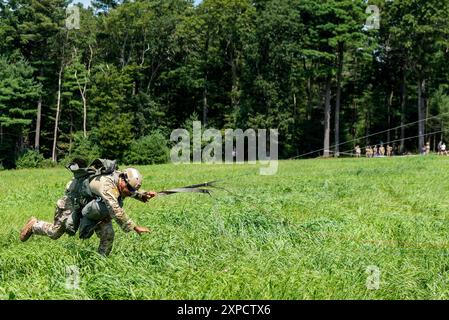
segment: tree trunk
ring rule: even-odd
[[[207,89],[205,85],[203,92],[203,125],[206,126],[207,126],[207,122],[208,118],[207,119],[208,109],[207,93]],[[206,81],[207,83],[207,80]]]
[[[307,82],[307,120],[310,121],[312,116],[312,81],[311,77],[308,77]]]
[[[312,103],[313,105],[312,96],[312,91],[313,87],[312,78],[309,74],[309,76],[307,76],[307,84],[306,88],[307,100],[307,104],[306,117],[309,122],[311,120],[312,112]],[[308,73],[308,69],[306,63],[306,59],[303,59],[303,66],[306,73],[307,75]]]
[[[89,45],[90,54],[87,67],[87,75],[84,76],[84,84],[82,87],[77,75],[77,71],[76,70],[74,75],[76,80],[83,103],[83,134],[84,138],[87,138],[87,98],[86,96],[87,92],[87,88],[88,82],[90,78],[91,69],[91,65],[93,58],[93,49],[91,45]],[[76,53],[76,47],[75,49],[75,55]]]
[[[391,90],[388,102],[388,121],[388,129],[392,128],[391,127],[391,111],[393,102],[394,94],[394,90],[392,87]],[[391,137],[390,130],[388,130],[387,135],[387,143],[389,144],[391,140]]]
[[[334,156],[339,158],[339,142],[340,128],[339,126],[340,122],[340,118],[341,96],[341,92],[342,76],[343,70],[344,48],[344,43],[339,41],[338,45],[337,70],[337,87],[336,96],[335,119],[335,135],[334,140],[335,148],[335,152]]]
[[[330,150],[330,127],[331,105],[331,76],[329,75],[326,80],[325,97],[324,119],[324,149],[323,156],[325,157],[329,157]]]
[[[87,100],[84,94],[82,95],[83,105],[83,134],[84,138],[87,138]]]
[[[239,102],[238,95],[238,82],[237,77],[238,79],[237,72],[237,64],[232,54],[231,57],[231,62],[230,60],[231,65],[232,79],[231,98],[231,104],[232,110],[236,110],[238,107]]]
[[[437,138],[435,133],[433,136],[433,152],[435,152],[436,148],[436,140]]]
[[[297,123],[299,123],[298,115],[297,108],[297,99],[296,94],[297,93],[293,92],[293,124],[295,128],[297,127]],[[296,156],[299,156],[299,146],[300,142],[298,138],[296,144],[295,142]]]
[[[73,120],[73,114],[74,113],[70,112],[70,127],[69,144],[69,156],[72,152],[72,146],[73,130],[74,125]]]
[[[424,125],[425,127],[424,119],[423,96],[423,92],[425,89],[425,80],[421,80],[421,77],[418,77],[418,122],[419,120],[418,127],[419,143],[418,147],[420,153],[424,145]]]
[[[365,144],[368,146],[370,143],[370,138],[369,140],[370,132],[370,124],[371,126],[370,119],[370,112],[368,111],[366,112],[365,125],[365,136],[366,136],[365,140]]]
[[[40,137],[41,125],[42,105],[42,96],[39,96],[37,107],[36,127],[35,138],[35,151],[39,152],[40,146]],[[42,79],[43,75],[43,70],[41,69],[39,73],[39,75]]]
[[[231,75],[232,79],[231,88],[231,107],[235,114],[236,114],[239,107],[239,85],[238,72],[239,54],[235,48],[233,41],[229,39],[226,46],[226,51],[229,52],[229,57],[226,62],[231,68]]]
[[[62,76],[64,67],[62,62],[62,64],[58,75],[58,86],[57,101],[57,105],[55,121],[54,132],[53,144],[52,153],[52,162],[56,162],[57,160],[56,148],[57,144],[57,137],[59,122],[61,103],[61,92]]]
[[[403,72],[402,78],[401,89],[401,125],[400,150],[400,154],[403,154],[405,151],[405,147],[404,143],[405,139],[405,125],[406,117],[405,119],[406,113],[406,105],[407,89],[407,85],[406,70],[404,65],[402,72]]]
[[[204,51],[205,55],[203,56],[205,66],[204,67],[204,78],[203,99],[203,126],[205,127],[207,126],[208,114],[208,103],[207,99],[208,91],[207,93],[208,77],[208,69],[207,67],[208,63],[208,59],[209,39],[209,31],[207,31],[206,35]]]
[[[429,111],[429,105],[428,103],[426,91],[427,91],[426,84],[427,83],[424,83],[423,92],[423,107],[425,118],[425,122],[424,131],[426,135],[429,131],[432,131],[428,129]],[[429,139],[430,141],[430,137],[429,135]]]
[[[35,151],[39,152],[40,146],[40,139],[41,123],[42,105],[42,96],[39,96],[39,98],[37,106],[36,128],[35,137]]]
[[[93,49],[91,45],[89,45],[90,55],[89,62],[88,60],[87,74],[87,78],[86,76],[82,94],[83,100],[83,134],[84,138],[87,138],[87,99],[86,95],[87,89],[87,85],[90,78],[91,68],[93,57]]]
[[[293,125],[296,127],[298,115],[297,112],[297,99],[296,94],[297,93],[293,92],[293,108],[292,112],[293,118]]]

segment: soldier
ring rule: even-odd
[[[21,232],[20,237],[21,241],[25,241],[34,233],[38,235],[45,235],[54,240],[58,239],[65,233],[71,235],[75,234],[79,224],[79,219],[75,218],[81,214],[81,203],[75,203],[70,196],[69,190],[73,180],[72,180],[67,183],[66,188],[65,195],[57,201],[55,211],[53,224],[43,221],[38,221],[35,217],[31,217]]]
[[[359,145],[358,144],[355,148],[355,153],[357,158],[360,158],[361,156],[361,149]]]
[[[373,154],[373,151],[371,147],[369,146],[367,146],[366,149],[366,156],[367,158],[371,158]]]
[[[386,149],[387,151],[387,157],[391,157],[392,155],[393,147],[392,147],[389,145],[388,144]]]
[[[379,149],[379,153],[381,157],[385,156],[385,149],[383,145],[380,145]]]
[[[375,157],[378,156],[378,150],[377,145],[374,145],[373,148],[373,155],[371,156]]]
[[[151,198],[157,195],[155,192],[137,192],[141,185],[142,181],[142,176],[135,168],[128,168],[123,172],[115,171],[111,174],[96,176],[88,185],[92,196],[97,198],[87,203],[74,198],[72,194],[74,183],[69,183],[64,197],[58,201],[53,224],[38,220],[33,216],[26,224],[20,234],[20,240],[24,242],[29,239],[32,234],[49,236],[52,239],[57,239],[65,233],[74,234],[79,224],[80,231],[80,238],[84,239],[88,238],[95,232],[100,239],[100,243],[98,249],[99,254],[106,256],[111,252],[114,238],[114,231],[112,225],[113,218],[125,232],[135,231],[139,234],[145,233],[151,231],[147,228],[136,225],[122,209],[123,203],[123,199],[127,197],[132,197],[146,203]],[[75,218],[81,212],[82,217]],[[98,220],[92,220],[95,216]]]
[[[427,157],[430,153],[430,142],[427,142],[425,146],[425,154]]]
[[[441,146],[441,155],[447,155],[446,146],[447,145],[443,142]]]

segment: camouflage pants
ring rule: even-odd
[[[61,237],[66,231],[66,227],[68,222],[72,221],[72,214],[74,213],[74,209],[70,197],[65,196],[58,200],[56,205],[55,212],[54,220],[53,224],[43,221],[39,221],[33,225],[32,229],[34,234],[47,236],[55,240]]]
[[[55,212],[54,222],[52,223],[41,221],[40,220],[35,223],[32,228],[34,234],[47,236],[54,240],[58,239],[65,233],[72,235],[77,231],[80,221],[81,213],[77,214],[78,209],[74,207],[71,200],[67,195],[57,201]],[[100,222],[94,222],[95,224],[91,234],[86,237],[79,237],[86,239],[95,232],[100,239],[100,243],[98,249],[98,253],[105,256],[109,255],[112,249],[114,237],[114,232],[111,220],[107,218]]]
[[[82,210],[82,217],[79,228],[79,234],[80,238],[85,239],[90,238],[95,231],[100,240],[100,243],[98,249],[98,253],[105,256],[109,255],[112,249],[115,234],[114,231],[109,213],[109,210],[105,204],[101,199],[96,199],[88,203]]]
[[[112,225],[112,221],[108,220],[110,221],[103,221],[96,226],[95,231],[95,232],[100,240],[100,243],[98,248],[98,252],[100,255],[107,256],[109,255],[111,251],[113,246],[114,236],[114,230]]]

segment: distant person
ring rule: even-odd
[[[421,149],[421,155],[426,155],[426,145],[423,145]]]
[[[386,149],[387,155],[387,157],[391,157],[392,155],[393,149],[394,148],[389,145],[388,144]]]
[[[366,156],[367,158],[371,158],[373,154],[373,150],[372,149],[370,146],[367,146],[365,150],[366,150]]]
[[[379,153],[381,157],[384,157],[385,155],[385,148],[382,144],[379,148]]]
[[[447,155],[446,144],[443,142],[441,146],[441,155]]]
[[[438,149],[438,155],[442,155],[442,146],[443,142],[441,141],[440,140],[437,147]]]
[[[427,142],[425,148],[425,153],[426,155],[430,155],[430,142]]]
[[[378,155],[378,149],[377,145],[374,145],[373,148],[373,157],[377,157]]]
[[[361,149],[359,145],[358,144],[355,148],[355,154],[357,158],[360,158],[361,156]]]

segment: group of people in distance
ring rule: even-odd
[[[446,144],[442,141],[441,140],[438,144],[438,155],[449,155],[449,154],[446,148]]]
[[[380,157],[385,157],[385,156],[389,157],[393,156],[393,147],[388,144],[385,148],[383,144],[380,145],[368,146],[365,149],[365,154],[367,158]],[[358,158],[362,157],[361,156],[362,150],[358,144],[355,148],[355,156]]]
[[[365,147],[365,154],[367,158],[380,157],[392,157],[394,148],[388,144],[384,148],[384,144],[379,144],[381,145],[377,145],[369,146]],[[447,149],[446,144],[441,140],[438,145],[438,155],[444,155],[449,156],[449,152]],[[430,143],[431,142],[427,142],[421,149],[421,155],[429,155],[431,150]],[[362,149],[358,144],[355,148],[355,157],[360,158],[362,155]],[[395,153],[397,155],[397,147]],[[409,155],[412,153],[406,153]]]
[[[440,141],[438,144],[438,155],[444,155],[448,156],[449,154],[446,145],[443,141]],[[421,154],[422,155],[429,155],[430,153],[430,142],[428,142],[422,147]]]

